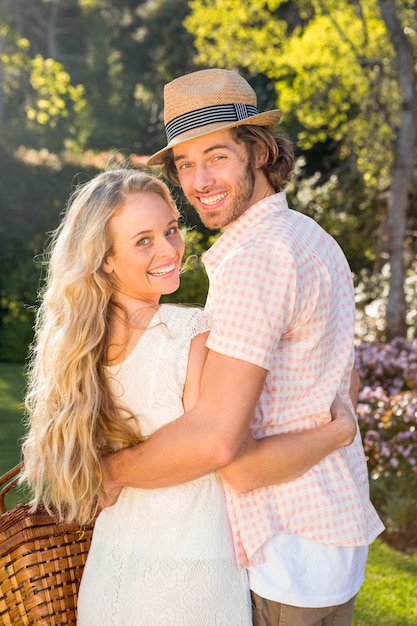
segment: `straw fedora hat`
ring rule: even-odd
[[[196,137],[245,124],[272,127],[278,122],[281,116],[281,111],[277,109],[261,113],[257,109],[257,99],[254,91],[245,79],[234,71],[219,69],[205,69],[179,77],[164,86],[164,120],[167,138],[167,146],[154,154],[147,161],[148,166],[160,164],[166,154],[171,148]]]

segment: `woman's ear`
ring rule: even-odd
[[[108,256],[103,259],[101,266],[101,268],[105,273],[109,274],[111,273],[115,270],[114,269],[112,261],[112,256]]]

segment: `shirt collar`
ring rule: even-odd
[[[233,222],[228,227],[212,246],[204,254],[202,258],[209,274],[214,270],[233,247],[244,238],[247,233],[259,228],[265,219],[269,219],[274,214],[279,213],[288,208],[285,192],[279,192],[263,199],[252,205]]]

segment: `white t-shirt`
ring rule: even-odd
[[[364,580],[364,573],[368,552],[368,546],[350,547],[338,547],[318,543],[299,535],[280,534],[267,541],[260,549],[257,556],[264,561],[248,567],[250,587],[256,594],[264,598],[293,606],[308,608],[318,608],[343,604],[357,594]]]

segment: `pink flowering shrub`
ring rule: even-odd
[[[359,395],[358,412],[359,424],[368,461],[369,472],[372,478],[393,475],[399,476],[417,472],[417,343],[398,338],[389,343],[360,343],[356,349],[356,364],[361,380],[361,390]]]
[[[356,348],[356,364],[361,380],[361,387],[357,411],[371,482],[371,494],[388,530],[409,538],[411,531],[416,537],[417,531],[417,342],[398,338],[388,343],[360,343]]]

